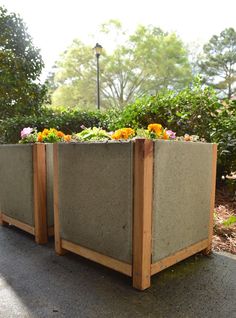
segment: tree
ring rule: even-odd
[[[203,50],[203,54],[200,58],[201,60],[199,64],[201,72],[204,76],[205,82],[210,85],[224,93],[230,99],[236,90],[236,85],[235,87],[236,79],[236,31],[232,28],[227,28],[218,35],[214,35],[207,44],[204,45]]]
[[[117,45],[112,54],[104,53],[100,58],[101,80],[101,91],[102,107],[115,106],[122,107],[136,98],[146,94],[154,94],[164,88],[170,88],[179,89],[185,87],[191,80],[191,69],[188,60],[187,52],[181,40],[173,33],[165,33],[160,28],[140,26],[135,32],[119,45]],[[57,70],[54,76],[54,83],[57,87],[52,96],[53,105],[58,105],[66,103],[69,106],[82,106],[95,105],[96,95],[96,69],[95,58],[91,47],[86,46],[80,40],[75,40],[57,63]],[[120,24],[112,20],[107,24],[103,24],[102,29],[104,33],[109,34],[109,29],[113,32],[117,30],[116,35],[120,33],[123,37],[124,33]]]
[[[68,49],[61,55],[61,59],[56,63],[54,72],[50,76],[49,83],[52,93],[52,104],[56,106],[61,106],[74,107],[78,105],[88,108],[89,107],[96,104],[96,70],[95,57],[92,48],[83,44],[80,40],[76,39]]]
[[[0,119],[19,114],[27,115],[37,113],[38,110],[45,97],[46,91],[46,86],[39,84],[39,76],[44,65],[39,50],[32,45],[32,40],[22,19],[14,13],[8,13],[6,9],[0,6]]]

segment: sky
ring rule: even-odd
[[[0,5],[5,7],[8,11],[18,13],[27,25],[28,31],[32,37],[34,45],[40,48],[45,65],[44,76],[46,77],[53,65],[60,55],[72,42],[74,38],[80,38],[85,44],[94,45],[98,42],[105,48],[112,47],[112,43],[109,37],[101,39],[98,35],[98,29],[101,24],[111,19],[117,19],[121,21],[124,28],[131,34],[139,24],[146,25],[153,25],[161,28],[165,31],[176,32],[186,44],[195,42],[204,43],[208,41],[212,35],[219,33],[228,27],[233,27],[236,31],[236,0],[161,0],[143,0],[145,1],[123,0],[116,1],[108,0],[25,0],[0,0]]]

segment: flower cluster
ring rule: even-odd
[[[166,140],[189,141],[195,142],[198,141],[206,141],[196,136],[191,136],[187,134],[181,137],[176,137],[176,133],[163,127],[161,124],[153,123],[148,125],[147,129],[137,129],[137,131],[131,128],[123,128],[119,129],[114,132],[108,132],[104,129],[95,127],[91,128],[87,128],[83,126],[80,127],[83,129],[80,133],[75,133],[72,135],[67,135],[62,132],[55,129],[56,128],[45,129],[41,132],[37,132],[37,129],[28,127],[23,129],[21,132],[21,139],[18,143],[29,143],[40,142],[44,143],[67,142],[101,141],[118,140],[122,141],[134,138],[161,139]]]
[[[29,127],[24,128],[21,132],[21,141],[20,139],[19,143],[33,143],[37,142],[37,130],[33,128]]]
[[[71,141],[71,135],[66,135],[62,132],[55,129],[56,128],[45,129],[41,132],[37,132],[37,129],[29,127],[25,128],[21,131],[21,139],[18,143],[33,143],[37,142],[46,143],[63,142],[67,142]]]
[[[192,135],[186,134],[184,136],[178,137],[177,138],[178,141],[182,141],[197,142],[204,142],[207,141],[203,138],[198,138],[200,137],[196,135]]]
[[[37,141],[40,142],[47,143],[64,142],[64,141],[69,142],[71,139],[71,135],[66,135],[61,131],[59,131],[54,128],[49,128],[51,129],[45,129],[37,134]]]
[[[125,140],[133,138],[135,135],[135,131],[131,128],[122,128],[120,129],[115,131],[111,136],[112,139],[117,140]]]
[[[153,124],[149,124],[147,129],[140,129],[137,131],[137,135],[140,137],[142,137],[150,139],[158,139],[171,140],[175,140],[176,138],[176,133],[171,130],[164,129],[162,125],[160,124],[155,123]]]
[[[85,126],[81,126],[82,130],[83,129],[80,133],[74,134],[73,135],[73,141],[80,141],[78,142],[87,141],[103,141],[108,140],[111,138],[109,133],[104,130],[101,128],[94,127],[92,128],[86,128]]]

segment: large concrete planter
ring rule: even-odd
[[[53,177],[52,172],[52,145],[38,144],[27,144],[23,145],[0,145],[0,178],[1,182],[0,193],[0,223],[13,225],[24,230],[34,235],[37,243],[42,244],[47,242],[48,236],[53,234],[53,199],[51,193],[53,193],[52,184]],[[46,161],[48,168],[46,167]]]
[[[154,141],[139,139],[134,142],[118,143],[54,144],[54,201],[55,241],[56,253],[63,254],[66,250],[71,251],[132,277],[134,287],[142,290],[150,287],[150,279],[152,275],[200,251],[208,252],[211,248],[216,166],[216,144],[180,142],[158,140]]]

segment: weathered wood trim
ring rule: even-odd
[[[59,195],[58,175],[59,171],[58,160],[58,144],[54,144],[53,147],[53,161],[54,177],[53,181],[54,185],[53,187],[54,191],[54,230],[55,246],[55,250],[58,255],[64,255],[66,251],[62,248],[60,233],[60,227],[59,208],[59,199],[58,195]]]
[[[34,235],[35,235],[35,228],[27,224],[13,218],[6,215],[7,214],[1,213],[1,218],[2,224],[7,224],[12,225],[31,234]]]
[[[71,242],[62,239],[61,241],[61,245],[63,249],[70,251],[77,254],[90,260],[98,263],[112,269],[124,274],[128,276],[132,276],[132,267],[131,265],[115,259],[110,257],[94,251]]]
[[[48,239],[47,230],[47,220],[46,197],[46,148],[44,144],[33,144],[33,164],[34,186],[34,208],[35,230],[35,241],[39,244],[43,244],[47,243]]]
[[[213,150],[212,169],[212,184],[210,202],[209,222],[208,239],[208,244],[207,248],[202,252],[207,255],[211,253],[212,247],[213,230],[214,224],[214,215],[215,201],[216,181],[216,176],[217,156],[217,144],[213,144]]]
[[[49,237],[54,236],[54,226],[50,226],[49,228],[48,226],[48,235]]]
[[[153,275],[177,263],[199,252],[204,250],[208,245],[208,239],[207,239],[187,247],[179,251],[174,254],[167,257],[151,265],[151,275]]]
[[[143,290],[151,286],[151,251],[152,229],[152,214],[153,192],[153,141],[145,139],[136,139],[134,146],[134,201],[133,224],[133,271],[132,275],[133,279],[133,287]]]

